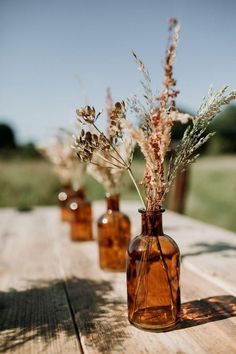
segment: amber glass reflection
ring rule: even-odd
[[[107,207],[107,212],[100,217],[98,221],[98,239],[99,249],[100,267],[105,270],[116,271],[125,271],[126,267],[126,252],[130,239],[131,234],[131,230],[130,221],[128,217],[119,210],[119,195],[106,195]]]
[[[162,224],[162,209],[152,212],[147,212],[141,209],[142,221],[142,233],[131,241],[127,253],[127,279],[128,301],[128,317],[130,322],[140,328],[149,329],[160,331],[169,330],[175,327],[180,315],[180,288],[179,284],[180,268],[180,254],[178,246],[173,239],[163,233]]]
[[[70,205],[72,201],[79,201],[84,198],[84,190],[85,189],[81,188],[77,190],[73,190],[68,184],[66,187],[65,185],[63,189],[58,195],[58,200],[61,212],[61,220],[64,221],[70,222],[71,221],[73,217]]]
[[[88,241],[93,239],[92,226],[92,210],[91,203],[86,200],[85,201],[84,194],[83,196],[72,199],[71,198],[70,205],[70,210],[71,214],[70,223],[70,234],[71,240],[76,241]]]
[[[71,214],[69,209],[67,206],[69,200],[71,195],[73,194],[73,190],[71,189],[69,185],[65,185],[62,190],[58,193],[58,203],[60,208],[61,220],[62,221],[68,221],[70,220],[70,216]]]

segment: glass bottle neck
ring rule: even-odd
[[[83,188],[81,188],[79,189],[74,192],[74,196],[77,198],[84,200],[85,198],[85,192]]]
[[[119,211],[119,196],[118,194],[114,195],[106,194],[107,211]]]
[[[139,212],[141,212],[142,232],[143,235],[154,236],[163,235],[162,218],[162,212],[164,212],[160,210],[152,211],[145,211],[143,210]]]
[[[63,187],[63,192],[67,193],[71,191],[72,190],[70,184],[64,184]]]

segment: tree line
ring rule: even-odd
[[[236,153],[236,105],[231,105],[215,118],[209,127],[208,132],[216,131],[216,133],[202,149],[201,154],[221,154],[225,153],[232,154]],[[29,158],[41,158],[33,142],[29,142],[25,144],[18,144],[16,138],[14,129],[8,124],[2,122],[0,125],[0,154],[1,158],[10,158],[14,157]],[[186,126],[179,123],[176,123],[173,129],[173,139],[177,142],[182,136]],[[138,159],[140,156],[138,149],[135,149],[135,155]]]

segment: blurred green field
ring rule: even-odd
[[[226,228],[231,230],[236,231],[236,156],[231,156],[223,155],[219,157],[204,157],[198,160],[198,162],[192,166],[188,197],[187,202],[186,214],[197,219]],[[60,185],[52,170],[51,166],[48,162],[41,160],[15,160],[0,160],[0,207],[15,207],[23,209],[36,205],[51,205],[56,203],[56,193],[60,190]],[[103,198],[104,194],[103,188],[90,176],[86,176],[86,184],[88,197],[93,200]],[[123,190],[126,198],[133,199],[137,199],[136,192],[127,175],[124,179],[124,185]],[[140,179],[142,175],[142,163],[135,161],[134,166],[135,173]]]

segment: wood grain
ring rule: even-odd
[[[10,219],[8,213],[1,212],[1,222],[0,243],[4,242],[0,252],[0,267],[1,271],[0,284],[0,352],[9,353],[70,353],[81,352],[66,295],[64,282],[59,277],[58,265],[54,255],[54,247],[55,241],[49,231],[47,215],[39,209],[30,213],[21,213],[10,210]],[[56,221],[59,222],[56,214]]]
[[[59,214],[57,208],[38,208],[30,213],[20,213],[10,209],[0,211],[0,352],[13,353],[87,353],[91,354],[108,353],[126,353],[130,354],[153,353],[187,354],[202,353],[236,353],[236,302],[235,293],[236,279],[235,266],[236,234],[169,212],[164,213],[164,230],[176,240],[180,247],[183,256],[181,281],[182,285],[182,303],[183,315],[177,330],[164,333],[143,332],[130,325],[127,319],[125,274],[104,272],[99,269],[97,247],[96,242],[70,242],[68,225],[59,222]],[[133,227],[133,235],[138,234],[140,229],[140,217],[137,212],[139,205],[134,202],[123,202],[121,209],[131,216]],[[94,205],[94,220],[104,212],[105,204],[97,201]]]

